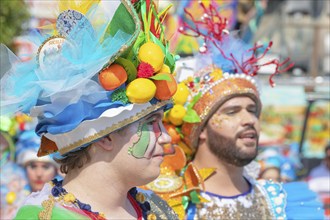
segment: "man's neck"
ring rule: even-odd
[[[95,163],[78,170],[73,170],[73,172],[67,174],[63,182],[63,187],[69,192],[75,195],[77,199],[84,203],[91,205],[93,212],[103,212],[107,219],[130,218],[136,218],[136,213],[133,208],[127,197],[127,193],[131,187],[123,185],[116,173],[111,171],[107,165],[103,163]]]
[[[216,172],[205,181],[205,185],[206,191],[214,193],[219,195],[226,196],[233,196],[238,195],[244,193],[248,191],[250,187],[246,180],[243,176],[243,167],[238,167],[220,160],[209,150],[207,146],[199,146],[199,150],[197,152],[193,161],[193,163],[198,169],[205,168],[216,168]]]

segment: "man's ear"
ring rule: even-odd
[[[199,139],[204,140],[208,137],[207,136],[206,127],[204,127],[199,136]]]
[[[108,135],[102,138],[94,144],[97,146],[101,147],[105,150],[112,150],[113,148],[113,142],[110,137],[110,135]]]

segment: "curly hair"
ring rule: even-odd
[[[65,174],[66,174],[71,170],[75,168],[81,168],[84,164],[89,162],[91,159],[91,157],[89,153],[89,149],[91,145],[89,145],[89,146],[81,150],[74,152],[70,152],[66,157],[61,159],[57,158],[54,158],[55,161],[60,164],[60,171]]]

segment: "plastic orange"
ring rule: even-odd
[[[105,90],[113,90],[117,88],[127,81],[127,75],[126,71],[121,65],[117,64],[112,64],[112,65],[102,71],[99,75],[99,81],[102,86]]]
[[[171,155],[167,155],[165,156],[163,161],[161,165],[161,167],[171,167],[173,171],[174,170],[180,170],[185,166],[187,161],[186,160],[185,154],[183,150],[180,147],[176,146],[175,148],[174,146],[175,152],[175,153]]]
[[[162,73],[160,74],[165,74],[169,76],[171,80],[172,81],[162,80],[153,80],[153,81],[155,84],[157,89],[156,92],[155,97],[160,100],[167,100],[171,98],[175,93],[177,90],[177,85],[176,81],[172,75],[173,74],[167,73]]]
[[[193,150],[187,145],[182,141],[180,141],[179,140],[178,145],[184,152],[188,157],[192,156],[193,152]]]
[[[167,132],[170,136],[172,138],[171,143],[173,144],[177,144],[179,143],[181,139],[180,134],[176,131],[176,127],[174,125],[166,123],[164,123],[164,126],[167,131]]]

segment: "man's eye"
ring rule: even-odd
[[[256,115],[257,114],[257,110],[256,109],[253,109],[249,110],[249,112],[255,114]]]

